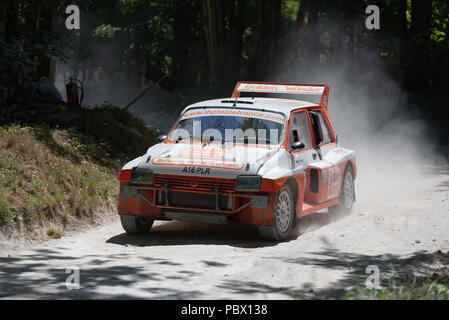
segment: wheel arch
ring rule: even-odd
[[[348,160],[346,164],[345,169],[346,171],[346,167],[350,166],[350,167],[352,171],[353,178],[355,181],[357,174],[356,161],[355,157],[353,157]]]
[[[294,226],[296,225],[298,218],[298,206],[300,205],[299,200],[299,191],[298,184],[295,178],[293,177],[291,177],[284,183],[290,187],[293,194],[294,201],[295,207],[295,213]]]
[[[351,171],[353,177],[355,180],[355,172],[354,167],[351,160],[348,160],[345,166],[345,168],[344,172],[349,168]]]
[[[339,196],[340,199],[342,187],[343,184],[346,171],[347,170],[351,170],[351,172],[353,180],[355,180],[356,171],[354,166],[351,160],[353,160],[352,159],[348,160],[345,166],[345,168],[343,172],[343,176],[341,182]],[[355,203],[356,199],[355,189],[354,187],[353,194]]]

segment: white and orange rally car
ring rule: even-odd
[[[196,103],[185,108],[167,136],[160,136],[161,142],[149,148],[146,154],[131,161],[123,167],[119,174],[120,188],[118,211],[124,231],[133,234],[141,234],[149,232],[155,220],[175,220],[211,223],[226,223],[237,221],[257,225],[262,238],[277,241],[287,239],[298,219],[328,207],[330,214],[350,211],[355,200],[354,181],[356,174],[356,163],[353,151],[340,147],[327,111],[329,89],[326,85],[282,83],[238,82],[232,97]],[[242,93],[255,93],[317,95],[321,97],[319,103],[264,97],[240,97]]]

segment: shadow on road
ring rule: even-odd
[[[188,245],[196,245],[200,244],[207,245],[226,245],[243,248],[256,248],[277,245],[274,242],[264,241],[260,239],[257,228],[252,226],[237,223],[226,225],[218,225],[172,221],[153,226],[150,233],[146,235],[131,235],[124,233],[114,236],[107,240],[106,243],[137,246],[143,247],[148,246]]]
[[[449,253],[431,253],[422,251],[407,255],[384,254],[380,255],[355,254],[337,250],[324,250],[311,253],[304,257],[280,256],[264,256],[258,257],[268,265],[274,260],[278,263],[308,266],[330,272],[347,271],[341,278],[326,285],[326,289],[313,292],[313,283],[304,283],[300,288],[285,281],[275,285],[255,280],[248,281],[227,277],[217,276],[217,283],[207,291],[193,287],[186,289],[183,285],[177,286],[173,281],[185,282],[196,278],[202,279],[204,275],[200,270],[190,268],[177,260],[166,259],[149,256],[136,256],[134,252],[115,254],[97,253],[72,258],[70,249],[57,247],[53,249],[30,249],[26,253],[11,257],[0,257],[0,298],[67,299],[137,299],[141,298],[164,299],[196,299],[242,296],[247,299],[269,297],[270,294],[292,299],[341,299],[349,286],[364,286],[367,277],[366,268],[371,265],[376,265],[380,270],[381,286],[387,286],[389,277],[397,272],[401,275],[426,274],[430,266],[438,270],[449,265]],[[65,285],[67,277],[66,268],[71,266],[80,266],[81,289],[77,290],[68,290]],[[227,264],[209,260],[201,260],[202,264],[210,268],[208,272],[214,272],[215,268],[225,268]]]
[[[0,298],[81,299],[131,299],[142,298],[163,299],[195,299],[214,298],[214,293],[206,292],[194,287],[176,286],[173,281],[184,283],[194,278],[203,279],[203,273],[178,259],[160,258],[149,255],[136,255],[133,249],[122,253],[113,253],[94,250],[92,254],[74,256],[70,246],[62,247],[30,249],[24,253],[6,257],[0,257]],[[366,268],[371,265],[379,266],[381,274],[381,286],[388,285],[387,279],[394,273],[409,274],[425,274],[430,265],[435,268],[449,265],[449,253],[431,253],[422,251],[407,255],[393,254],[371,255],[350,253],[333,249],[324,249],[304,256],[265,255],[264,250],[258,258],[268,265],[274,260],[278,263],[311,266],[314,270],[319,269],[324,272],[347,271],[337,280],[326,285],[326,289],[316,290],[311,282],[304,283],[299,287],[285,281],[274,284],[267,284],[254,277],[247,281],[231,277],[217,277],[217,282],[210,290],[216,289],[216,297],[242,295],[247,299],[269,297],[272,293],[285,298],[302,299],[342,298],[350,286],[364,286],[367,277]],[[257,248],[277,245],[276,243],[261,241],[256,228],[251,226],[238,224],[225,226],[177,222],[157,224],[152,233],[145,236],[131,236],[124,233],[114,236],[105,242],[112,244],[139,246],[210,244],[227,245],[246,248]],[[312,232],[345,217],[343,216],[329,216],[327,212],[319,212],[301,219],[296,231],[299,236],[307,232]],[[68,290],[65,285],[68,275],[65,269],[72,266],[80,266],[81,289],[77,290]],[[228,267],[228,264],[210,259],[198,261],[211,272]]]
[[[305,258],[285,257],[266,257],[268,265],[271,259],[280,260],[288,264],[298,264],[320,268],[331,271],[342,270],[348,271],[345,276],[337,281],[328,284],[326,289],[314,290],[312,283],[305,283],[301,288],[288,286],[272,286],[262,283],[253,281],[227,280],[223,281],[218,287],[235,294],[239,294],[250,295],[255,293],[270,294],[276,293],[291,299],[342,299],[350,287],[364,287],[366,280],[370,274],[366,272],[366,267],[374,265],[380,269],[380,285],[384,287],[388,286],[390,277],[395,276],[411,280],[416,276],[424,276],[433,272],[430,266],[433,265],[436,271],[440,271],[449,265],[449,253],[430,253],[421,251],[410,255],[396,255],[392,254],[376,255],[372,256],[368,255],[348,253],[335,250],[326,251],[312,253],[317,258],[303,257]]]
[[[141,258],[140,263],[132,264],[126,263],[131,259],[137,260],[134,256],[125,254],[99,255],[87,255],[82,257],[82,262],[79,258],[67,256],[67,252],[61,248],[53,250],[43,249],[34,250],[29,254],[12,257],[0,257],[0,298],[64,299],[135,299],[150,294],[158,299],[194,299],[202,294],[200,291],[194,290],[183,291],[163,285],[167,278],[164,274],[163,265],[174,265],[170,260],[147,257]],[[70,268],[78,265],[80,272],[80,289],[69,290],[66,285],[67,278],[74,272],[66,273],[66,268]],[[180,271],[176,274],[181,281],[198,274],[191,271]],[[106,265],[111,261],[115,263],[122,260],[121,265]]]
[[[177,221],[172,221],[153,226],[150,233],[146,235],[131,235],[124,233],[114,236],[107,240],[106,243],[122,245],[128,245],[144,247],[149,246],[184,245],[226,245],[243,248],[254,248],[276,246],[277,242],[266,241],[261,239],[258,232],[257,227],[251,225],[236,223],[225,225],[220,225],[197,223],[192,223]],[[302,234],[316,230],[324,226],[344,218],[344,216],[330,216],[327,212],[318,212],[307,216],[300,219],[293,231],[291,238],[287,241],[292,241]]]

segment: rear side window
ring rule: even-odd
[[[301,141],[305,145],[304,149],[308,149],[312,148],[312,144],[311,133],[308,118],[305,112],[299,112],[293,114],[291,118],[290,123],[289,144],[291,145],[295,142]]]
[[[312,112],[317,115],[319,119],[319,122],[323,138],[323,141],[318,145],[321,146],[334,142],[332,137],[330,129],[321,111],[315,110]]]

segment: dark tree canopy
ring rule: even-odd
[[[237,80],[293,80],[292,70],[300,70],[311,65],[325,66],[339,61],[342,56],[350,56],[354,62],[368,50],[384,62],[392,76],[407,90],[414,91],[443,88],[449,80],[449,4],[442,0],[375,0],[171,0],[152,1],[148,0],[80,0],[76,1],[54,0],[4,0],[0,6],[0,77],[3,100],[12,95],[14,83],[23,78],[39,79],[42,75],[54,80],[55,62],[67,61],[64,70],[81,79],[91,89],[110,82],[141,86],[148,80],[145,76],[147,70],[154,70],[160,74],[171,71],[178,84],[177,90],[184,95],[200,95],[204,91],[227,94]],[[365,7],[370,4],[377,4],[381,10],[381,29],[370,31],[365,28]],[[65,7],[70,4],[77,4],[81,12],[81,30],[65,30]]]

